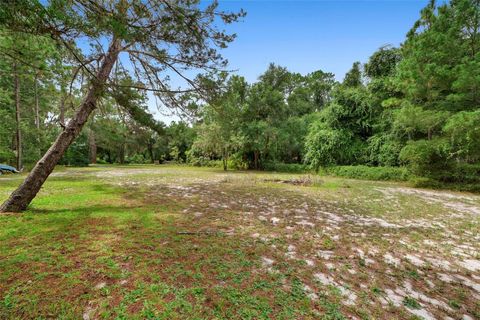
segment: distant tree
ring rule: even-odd
[[[354,62],[351,69],[346,73],[344,80],[342,84],[347,87],[357,87],[362,86],[363,82],[362,81],[362,74],[360,66],[360,62]]]
[[[92,112],[96,109],[99,99],[109,92],[118,88],[117,71],[121,74],[132,71],[138,82],[128,86],[143,90],[152,90],[166,105],[183,107],[176,95],[179,91],[170,88],[162,72],[169,70],[185,80],[193,88],[189,90],[202,90],[194,82],[186,77],[182,70],[192,68],[209,70],[224,67],[226,63],[215,48],[225,48],[235,37],[215,28],[216,22],[230,23],[235,21],[244,14],[228,13],[217,11],[218,3],[214,2],[205,7],[199,5],[199,1],[171,1],[152,0],[147,3],[134,0],[124,0],[104,2],[96,2],[84,0],[77,0],[71,2],[57,1],[41,2],[20,1],[19,5],[3,6],[0,12],[0,26],[12,29],[20,29],[25,32],[40,34],[50,34],[62,45],[70,50],[78,59],[81,68],[87,71],[89,75],[84,98],[77,110],[49,150],[36,165],[25,180],[0,207],[0,211],[20,211],[26,209],[69,146],[80,133]],[[87,39],[95,50],[87,58],[72,45],[80,39]],[[120,54],[128,54],[132,64],[132,68],[124,68],[118,63]],[[107,42],[109,47],[105,49],[97,44]]]
[[[365,74],[368,77],[372,79],[385,77],[393,75],[395,71],[397,65],[401,59],[401,55],[399,49],[388,46],[383,46],[372,55],[364,66]]]

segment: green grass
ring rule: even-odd
[[[220,169],[179,166],[100,166],[72,169],[58,168],[25,213],[0,215],[0,319],[78,319],[85,315],[102,319],[307,319],[390,318],[407,319],[412,316],[400,306],[384,308],[378,300],[385,296],[385,289],[401,286],[404,280],[412,281],[419,291],[425,289],[419,285],[439,271],[432,265],[429,270],[412,268],[407,263],[396,269],[382,262],[382,254],[391,250],[391,242],[407,241],[409,247],[397,246],[397,251],[405,253],[422,249],[424,239],[443,242],[445,230],[427,229],[402,229],[385,231],[377,226],[356,226],[350,222],[341,222],[341,229],[333,233],[327,231],[333,220],[323,220],[313,227],[296,225],[303,218],[313,223],[321,210],[345,217],[354,213],[362,217],[384,219],[392,223],[402,223],[407,219],[427,218],[442,221],[463,244],[476,245],[461,235],[478,233],[480,220],[469,216],[450,220],[448,207],[426,202],[419,196],[387,195],[378,190],[405,187],[400,184],[327,177],[315,178],[312,183],[300,186],[277,181],[308,180],[312,176],[263,172],[224,172]],[[450,316],[480,312],[468,288],[448,282],[427,294],[446,301],[457,313]],[[24,176],[5,176],[0,178],[0,201],[4,200]],[[357,248],[378,250],[373,268],[366,257],[359,258]],[[328,274],[337,280],[337,285],[322,285],[312,276],[316,273]],[[345,304],[345,296],[338,284],[357,294],[355,305]],[[317,257],[318,250],[331,251],[335,255],[327,260]],[[447,249],[435,253],[452,261]],[[273,215],[281,219],[277,226],[268,221]],[[405,298],[405,307],[417,307],[410,299]],[[274,261],[270,267],[263,264],[265,256]],[[287,254],[293,245],[296,254],[290,259]],[[327,263],[335,264],[334,271],[328,271]],[[306,262],[307,257],[315,262],[313,266]],[[472,274],[460,273],[468,278]]]

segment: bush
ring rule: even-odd
[[[369,164],[375,166],[398,166],[399,164],[398,157],[403,145],[390,136],[384,135],[374,135],[368,139],[368,145],[367,152],[368,156]]]
[[[228,165],[227,165],[229,169],[242,170],[247,170],[249,166],[248,161],[245,161],[240,153],[235,153],[231,155],[228,161]]]
[[[101,158],[97,158],[96,163],[97,164],[107,164],[109,163],[105,160]]]
[[[450,166],[448,170],[443,170],[431,175],[431,179],[432,178],[440,182],[447,183],[456,183],[461,184],[480,183],[480,164],[464,164],[458,163]]]
[[[408,171],[405,167],[372,167],[360,165],[358,166],[338,166],[326,167],[322,169],[321,173],[337,176],[356,179],[371,180],[383,180],[404,181],[408,180],[410,175]]]
[[[451,170],[452,163],[449,159],[449,145],[447,141],[438,139],[436,140],[424,140],[410,141],[401,151],[399,157],[400,161],[408,166],[409,170],[415,175],[438,179],[436,176],[440,173]]]
[[[263,167],[264,167],[264,170],[269,171],[285,172],[292,173],[300,173],[304,172],[308,170],[308,166],[307,165],[294,163],[290,164],[278,162],[266,162]]]
[[[198,156],[200,157],[189,157],[189,164],[193,166],[200,167],[223,167],[222,161],[220,160],[211,160],[210,158],[202,156]]]
[[[474,182],[459,182],[451,183],[443,182],[431,178],[419,177],[413,177],[410,181],[411,187],[421,188],[444,189],[462,191],[472,192],[476,192],[476,193],[480,192],[480,181]]]
[[[125,159],[125,163],[130,164],[146,164],[151,163],[151,160],[146,158],[141,154],[135,154],[135,155],[128,157]]]

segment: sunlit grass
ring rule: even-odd
[[[391,199],[378,190],[393,187],[404,188],[400,183],[362,181],[320,176],[259,172],[224,172],[218,169],[147,165],[143,166],[96,166],[92,168],[59,168],[49,180],[25,213],[0,215],[0,319],[49,318],[79,319],[86,314],[96,318],[141,319],[341,319],[353,316],[365,318],[391,316],[401,319],[409,318],[408,311],[399,308],[385,309],[375,300],[385,295],[384,287],[393,284],[385,279],[385,265],[380,265],[373,275],[365,259],[347,258],[353,254],[346,247],[374,247],[388,253],[392,245],[379,228],[370,228],[371,233],[362,238],[358,234],[363,231],[347,225],[337,232],[342,238],[341,243],[323,229],[298,228],[287,234],[280,228],[257,219],[261,215],[283,217],[283,209],[297,211],[306,200],[311,205],[317,201],[335,214],[377,217],[395,223],[410,219],[435,219],[448,217],[448,209],[437,203],[431,204],[419,198],[400,194]],[[357,271],[349,285],[352,290],[373,277],[376,281],[358,293],[357,306],[345,306],[343,293],[336,286],[324,286],[312,280],[312,273],[326,270],[325,263],[334,261],[317,262],[312,270],[305,260],[289,259],[285,254],[293,242],[299,252],[333,251],[343,254],[336,263],[335,272],[345,278],[351,268]],[[389,231],[394,238],[408,241],[409,248],[397,242],[397,250],[417,250],[424,240],[443,241],[443,231],[434,229],[418,230],[414,228],[405,232],[401,229]],[[450,220],[444,219],[456,233],[478,232],[480,221],[476,218]],[[411,267],[392,271],[400,284],[405,280],[420,282],[426,275]],[[0,177],[0,202],[20,183],[23,176]],[[460,311],[465,304],[474,311],[470,295],[459,292],[449,293]],[[268,215],[269,201],[280,200],[282,204]],[[265,255],[275,261],[270,270],[261,263]],[[312,300],[305,286],[316,287],[316,298]],[[239,199],[245,199],[252,207],[238,206]],[[188,188],[199,185],[203,196]]]

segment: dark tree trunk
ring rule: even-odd
[[[96,164],[97,154],[97,147],[96,143],[95,134],[93,130],[90,130],[89,137],[89,149],[90,163],[92,164]]]
[[[16,153],[17,151],[16,158],[16,166],[18,170],[21,170],[23,165],[22,162],[22,143],[21,126],[20,93],[20,85],[18,71],[17,63],[15,61],[13,66],[14,76],[14,98],[15,102],[16,120]]]
[[[119,151],[118,155],[118,159],[119,163],[123,165],[125,162],[125,149],[123,144],[121,148]]]
[[[259,151],[257,150],[255,151],[254,152],[254,169],[258,170],[259,168]]]
[[[154,164],[155,162],[154,154],[153,149],[153,144],[149,143],[148,142],[147,148],[148,146],[148,152],[151,159],[151,163]]]
[[[94,79],[92,79],[88,92],[75,115],[70,121],[47,152],[37,163],[33,169],[24,181],[10,196],[0,207],[0,212],[17,212],[25,210],[36,195],[50,174],[69,146],[80,133],[89,116],[96,107],[98,99],[104,91],[105,84],[109,77],[112,69],[118,58],[120,47],[120,41],[114,39],[110,45],[109,49],[104,58],[101,66]]]
[[[228,167],[228,152],[225,150],[223,150],[222,154],[223,170],[226,171],[227,171]]]

